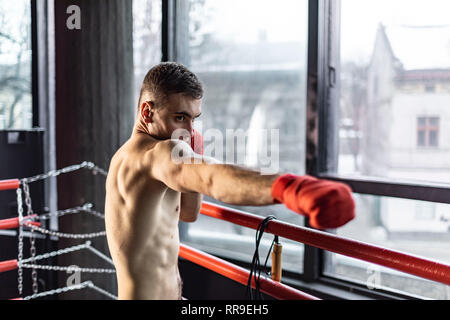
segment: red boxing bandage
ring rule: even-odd
[[[344,225],[355,217],[355,204],[352,195],[352,190],[346,184],[331,181],[318,179],[311,176],[298,176],[287,174],[278,178],[272,185],[272,195],[274,203],[284,203],[287,208],[301,214],[309,217],[309,221],[311,226],[318,229],[330,229],[337,228]]]
[[[203,155],[203,139],[201,134],[194,129],[191,135],[191,146],[194,152],[199,154]]]

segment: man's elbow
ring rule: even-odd
[[[196,222],[200,211],[198,208],[198,210],[189,212],[181,211],[180,215],[180,219],[182,222],[191,223]]]

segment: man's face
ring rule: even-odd
[[[173,94],[168,97],[166,104],[157,108],[153,118],[152,127],[152,132],[160,138],[163,139],[170,139],[174,131],[178,129],[183,129],[190,133],[192,132],[195,119],[201,115],[201,109],[202,99],[196,99],[180,94]]]

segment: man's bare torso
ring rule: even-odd
[[[106,186],[106,196],[105,213],[107,237],[111,255],[115,264],[118,279],[119,299],[165,299],[172,300],[181,298],[181,281],[178,270],[178,262],[179,242],[178,227],[180,207],[180,193],[173,190],[150,176],[149,160],[145,153],[156,145],[157,141],[147,135],[139,134],[134,136],[120,148],[111,161]]]

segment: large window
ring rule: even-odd
[[[357,219],[337,230],[337,234],[366,242],[444,262],[450,263],[450,252],[448,244],[450,237],[450,205],[443,203],[412,200],[424,195],[414,194],[413,188],[422,185],[437,185],[450,187],[450,48],[450,27],[447,13],[450,9],[450,2],[443,0],[416,1],[406,0],[341,0],[340,57],[340,83],[339,152],[337,174],[344,179],[357,177],[361,179],[357,189],[381,179],[390,183],[388,188],[371,186],[368,188],[386,196],[355,194]],[[442,299],[450,299],[450,287],[434,282],[428,281],[338,255],[326,253],[327,261],[324,270],[326,275],[360,283],[370,289],[382,289],[404,292],[422,297]],[[409,181],[407,188],[403,183],[404,198],[389,197],[390,193],[400,190],[397,181]]]
[[[32,62],[31,39],[31,0],[18,0],[14,1],[0,0],[0,130],[5,129],[28,129],[32,127]]]
[[[295,0],[269,1],[254,0],[240,1],[189,0],[177,2],[176,59],[187,66],[198,75],[206,88],[201,117],[196,126],[205,137],[205,151],[212,151],[210,155],[222,161],[273,172],[289,172],[304,175],[305,157],[305,123],[308,2]],[[183,232],[184,241],[200,248],[250,262],[255,248],[255,231],[206,217],[201,215],[199,220]],[[281,205],[264,207],[235,207],[239,209],[264,216],[273,215],[282,220],[299,225],[303,224],[303,218]],[[284,240],[284,267],[295,272],[302,272],[303,248],[301,244]],[[266,252],[273,237],[266,235],[263,239],[261,252]],[[205,197],[205,201],[218,202],[213,199]]]
[[[450,185],[450,79],[450,26],[447,19],[450,6],[447,0],[331,0],[315,1],[283,0],[276,2],[265,0],[202,0],[156,1],[134,0],[136,97],[145,73],[162,58],[183,63],[198,75],[205,88],[201,118],[195,124],[205,138],[205,153],[222,161],[262,170],[316,175],[345,182],[353,186],[357,217],[352,222],[335,231],[338,235],[443,262],[449,263],[450,202],[447,196]],[[360,292],[385,293],[442,299],[450,299],[450,287],[392,270],[283,239],[283,269],[299,274],[299,279],[336,283],[336,279],[352,283]],[[195,224],[179,224],[182,242],[223,257],[250,262],[255,248],[255,231],[201,215]],[[234,208],[265,216],[270,215],[297,225],[304,225],[304,218],[280,205],[263,207],[234,206]],[[273,237],[266,234],[262,242],[261,255],[266,254]],[[205,197],[206,201],[228,206],[213,199]]]

